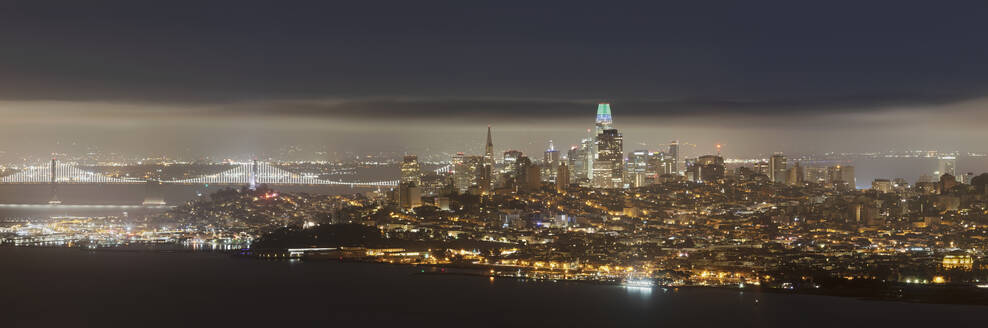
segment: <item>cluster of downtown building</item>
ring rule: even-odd
[[[416,156],[406,156],[401,166],[401,184],[388,195],[366,196],[386,210],[393,203],[404,210],[390,212],[388,218],[371,223],[390,236],[406,235],[423,240],[472,241],[496,244],[511,250],[508,256],[473,255],[472,263],[496,266],[492,274],[504,267],[523,269],[555,279],[614,277],[618,266],[622,275],[642,274],[687,284],[741,285],[757,282],[783,288],[804,284],[816,289],[820,281],[806,278],[818,273],[843,281],[895,281],[903,283],[983,283],[988,267],[984,255],[988,233],[988,173],[974,178],[956,176],[956,159],[941,156],[939,170],[911,185],[902,179],[876,179],[871,189],[857,189],[853,165],[807,166],[780,153],[728,169],[727,162],[719,153],[681,159],[683,142],[672,142],[664,152],[624,151],[622,134],[614,127],[609,104],[599,104],[592,132],[564,155],[551,144],[538,161],[512,149],[495,158],[491,128],[482,155],[455,154],[448,174],[423,173]]]
[[[801,166],[799,162],[790,163],[786,156],[780,153],[773,154],[767,161],[759,161],[748,167],[740,167],[730,172],[717,144],[717,153],[690,158],[682,158],[681,145],[691,145],[677,140],[669,142],[665,151],[636,150],[625,153],[623,135],[614,126],[610,103],[598,103],[593,129],[587,129],[587,136],[563,153],[550,140],[541,160],[534,159],[517,150],[506,150],[499,159],[495,155],[491,127],[488,126],[485,151],[482,155],[467,155],[459,151],[451,159],[450,174],[446,177],[434,176],[427,180],[416,155],[406,155],[401,165],[401,185],[394,196],[405,209],[421,205],[421,196],[437,195],[454,191],[461,194],[489,195],[497,189],[504,191],[537,190],[546,182],[561,190],[573,186],[610,189],[638,188],[656,184],[687,181],[700,182],[716,181],[732,174],[749,175],[764,175],[768,181],[796,185],[806,182],[822,183],[842,189],[854,189],[856,181],[854,167],[849,165]],[[951,173],[955,165],[949,164]]]
[[[333,259],[349,256],[393,263],[478,265],[493,276],[507,275],[553,279],[606,280],[627,277],[654,277],[678,284],[800,286],[815,288],[821,281],[804,278],[820,273],[842,281],[952,282],[982,284],[988,277],[985,251],[988,247],[988,175],[956,177],[956,159],[942,156],[938,171],[911,186],[902,179],[876,179],[869,190],[857,189],[852,165],[808,166],[779,154],[733,167],[718,153],[681,159],[683,142],[671,142],[664,151],[624,150],[623,135],[614,127],[610,104],[599,104],[593,127],[578,145],[564,152],[550,144],[539,160],[512,149],[495,156],[493,130],[489,127],[482,155],[455,154],[448,169],[431,170],[430,164],[411,154],[400,161],[400,183],[394,189],[335,196],[275,191],[268,186],[228,189],[188,202],[128,230],[96,220],[62,220],[37,224],[15,224],[0,233],[0,242],[25,245],[86,240],[89,245],[135,242],[179,242],[195,245],[250,244],[274,233],[325,235],[335,227],[362,225],[388,241],[345,250],[339,241],[300,239],[296,246],[257,248],[255,255],[264,258],[291,258],[334,248]],[[279,165],[287,171],[310,172],[324,166]],[[228,168],[209,165],[195,170],[222,171]],[[342,168],[336,165],[325,168],[332,173]]]

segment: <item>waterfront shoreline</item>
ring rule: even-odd
[[[0,248],[13,248],[69,249],[87,252],[123,253],[135,254],[142,253],[167,255],[172,254],[198,254],[258,261],[283,261],[294,260],[302,262],[326,262],[376,264],[415,268],[431,268],[427,271],[412,272],[412,275],[433,276],[457,276],[492,279],[507,279],[540,283],[572,283],[590,285],[621,286],[620,280],[557,279],[499,274],[490,274],[490,270],[499,268],[495,266],[469,263],[451,264],[393,263],[362,259],[348,258],[344,259],[320,257],[296,258],[265,258],[243,255],[244,249],[229,250],[215,249],[194,249],[182,246],[157,248],[144,244],[121,247],[98,247],[94,248],[55,246],[22,246],[0,245]],[[801,288],[793,290],[752,285],[742,288],[726,286],[696,285],[678,285],[658,284],[654,287],[668,290],[687,289],[706,289],[762,293],[820,296],[847,298],[869,301],[878,301],[929,304],[981,306],[988,306],[988,290],[964,285],[919,286],[901,285],[894,285],[884,289],[829,289],[825,288],[815,289]],[[967,292],[962,299],[947,293],[959,291]],[[889,292],[898,292],[901,297],[895,297]],[[901,294],[908,290],[911,294]]]

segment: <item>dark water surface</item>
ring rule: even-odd
[[[171,326],[176,327],[301,326],[474,327],[478,326],[607,327],[643,326],[694,327],[978,327],[988,323],[988,307],[866,301],[847,298],[705,289],[687,289],[665,292],[657,288],[650,292],[613,286],[566,283],[545,283],[449,275],[422,275],[413,267],[355,263],[266,261],[236,258],[216,253],[159,253],[27,248],[0,248],[0,327],[24,327]]]

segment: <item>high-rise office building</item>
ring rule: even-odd
[[[688,159],[684,159],[683,172],[687,181],[693,181],[695,182],[700,180],[699,173],[698,169],[695,168],[696,164],[696,159],[686,158]]]
[[[603,188],[618,188],[623,187],[623,160],[624,156],[623,149],[623,136],[615,129],[605,129],[597,137],[597,154],[593,169],[593,183],[594,187]]]
[[[804,173],[803,169],[799,164],[799,162],[795,162],[793,166],[787,170],[786,184],[795,186],[798,185],[802,185],[804,181]]]
[[[609,163],[599,162],[599,136],[606,130],[612,129],[613,123],[610,105],[609,103],[599,103],[597,107],[595,119],[594,129],[590,137],[590,154],[587,165],[587,178],[591,185],[598,186],[598,181],[599,174],[603,174],[606,170],[608,174],[612,174],[613,169]],[[596,167],[599,164],[608,165],[607,169],[600,169]]]
[[[856,189],[856,178],[853,166],[843,165],[835,165],[827,168],[828,178],[826,182],[834,185],[840,189]]]
[[[592,138],[584,138],[579,145],[574,146],[569,150],[568,155],[569,181],[569,183],[579,184],[583,186],[589,186],[592,176],[593,149],[595,146]]]
[[[521,185],[522,189],[529,191],[538,191],[541,187],[542,183],[541,174],[542,169],[539,164],[531,163],[529,160],[524,166],[524,175],[523,173],[524,180]]]
[[[680,170],[679,164],[680,162],[680,156],[679,141],[675,140],[669,144],[668,155],[671,159],[671,169],[673,174],[679,174]]]
[[[577,183],[576,178],[580,176],[581,173],[580,170],[585,170],[585,164],[586,163],[582,163],[581,158],[580,146],[572,146],[567,153],[567,167],[570,179],[567,183]],[[585,176],[585,171],[583,173]]]
[[[408,182],[400,184],[399,189],[399,207],[406,209],[410,209],[418,207],[422,205],[420,190],[418,186],[413,183]]]
[[[651,152],[648,156],[647,171],[648,179],[653,181],[650,183],[655,183],[657,177],[666,174],[674,174],[675,172],[672,163],[671,157],[662,152]]]
[[[491,126],[489,124],[488,126],[486,140],[484,157],[485,161],[485,164],[494,167],[495,160],[494,155]]]
[[[643,187],[648,185],[649,163],[649,152],[646,150],[636,150],[629,154],[626,167],[626,171],[628,182],[632,187]]]
[[[756,163],[753,166],[753,171],[758,174],[762,174],[767,176],[771,176],[769,174],[770,170],[768,162],[761,161]]]
[[[787,172],[787,159],[783,154],[779,153],[774,153],[771,157],[769,161],[770,181],[780,183],[784,183],[788,175]]]
[[[578,177],[578,181],[585,182],[588,186],[593,178],[593,165],[596,158],[596,136],[590,136],[587,138],[583,139],[580,146],[581,156],[581,160],[583,163],[582,175]]]
[[[501,174],[513,177],[520,175],[520,170],[518,160],[524,156],[522,152],[517,150],[508,150],[503,153],[502,161],[503,166]]]
[[[565,163],[561,163],[558,169],[558,173],[557,178],[555,183],[555,187],[557,192],[563,192],[567,190],[570,184],[569,169]]]
[[[477,165],[476,172],[475,186],[477,187],[479,193],[483,195],[490,194],[493,190],[493,182],[492,178],[494,173],[492,171],[492,167],[486,163],[486,159],[480,156],[477,157],[481,159]]]
[[[588,165],[588,179],[592,181],[595,179],[595,165],[597,164],[599,149],[598,141],[597,139],[605,130],[612,129],[613,123],[610,105],[609,103],[599,103],[597,107],[593,133],[589,136],[592,142],[591,147],[591,156]]]
[[[553,144],[552,139],[549,142],[549,148],[544,152],[543,169],[544,173],[542,177],[544,181],[552,182],[556,182],[559,168],[560,164],[560,152],[556,150]]]
[[[485,194],[493,190],[493,178],[495,163],[493,148],[492,133],[491,126],[488,125],[485,148],[485,152],[483,156],[483,163],[478,173],[479,175],[477,183],[481,192]]]
[[[597,110],[595,122],[595,135],[600,135],[605,130],[612,129],[613,122],[612,120],[611,109],[609,103],[598,103]]]
[[[941,176],[945,174],[948,174],[955,177],[957,176],[956,171],[956,157],[952,156],[940,156],[938,160],[938,170],[935,175],[937,176]]]
[[[872,183],[872,189],[882,193],[888,193],[893,191],[893,184],[891,180],[887,179],[874,179]]]
[[[804,168],[804,174],[805,176],[804,181],[814,183],[824,183],[827,181],[828,177],[827,167],[821,166],[809,166]]]
[[[421,178],[422,174],[421,175],[420,165],[415,155],[405,155],[401,167],[401,183],[412,183],[416,186],[422,186]]]
[[[476,168],[471,168],[471,163],[468,162],[468,158],[461,152],[459,152],[453,156],[451,162],[451,167],[453,179],[454,190],[458,193],[465,193],[469,187],[475,183]]]
[[[841,181],[843,181],[852,189],[856,189],[856,182],[855,167],[853,166],[847,165],[845,166],[840,166]]]
[[[704,155],[693,161],[688,161],[689,165],[687,165],[687,176],[691,178],[696,182],[711,182],[725,178],[726,167],[722,156],[714,155]]]

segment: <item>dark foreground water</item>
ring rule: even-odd
[[[987,307],[865,301],[846,298],[777,294],[708,289],[682,289],[674,292],[630,290],[622,287],[571,283],[542,283],[448,275],[421,275],[412,267],[353,263],[268,261],[234,258],[214,253],[140,253],[60,249],[0,248],[0,327],[95,327],[99,326],[248,327],[312,326],[465,327],[489,326],[594,327],[650,326],[690,327],[976,327],[988,323]]]

